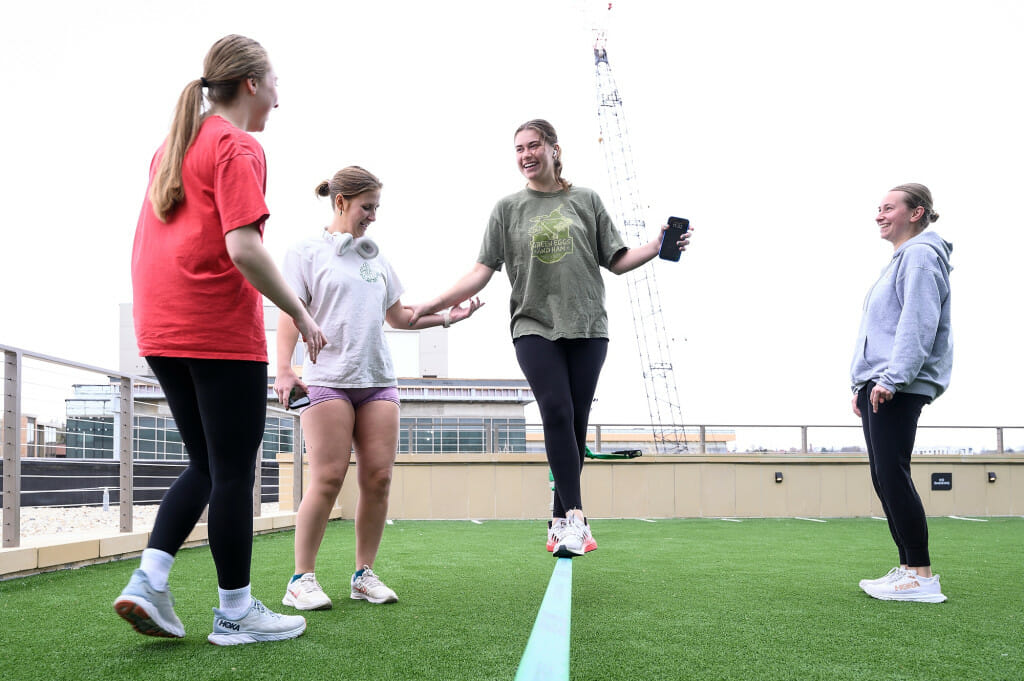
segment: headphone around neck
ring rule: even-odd
[[[325,229],[323,233],[323,238],[332,245],[337,256],[342,256],[355,246],[355,252],[365,259],[372,259],[378,255],[379,249],[373,240],[366,237],[364,237],[356,241],[351,234],[343,232],[330,232]]]

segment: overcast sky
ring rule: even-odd
[[[872,220],[887,189],[908,181],[930,185],[941,220],[933,228],[952,243],[955,359],[949,393],[925,410],[922,424],[1022,425],[1021,280],[1022,105],[1020,69],[1024,59],[1024,8],[1013,0],[828,3],[808,0],[709,2],[620,0],[608,14],[608,55],[622,96],[651,236],[669,214],[689,217],[697,235],[680,263],[655,261],[685,423],[853,423],[847,371],[864,296],[892,254]],[[267,246],[279,262],[290,245],[328,222],[329,205],[313,197],[313,186],[347,164],[363,165],[385,182],[380,209],[372,234],[400,273],[409,304],[434,295],[473,265],[492,205],[525,184],[515,165],[512,140],[517,125],[532,117],[547,117],[559,131],[567,179],[597,189],[610,203],[596,117],[591,31],[585,16],[572,0],[392,2],[150,2],[21,2],[5,8],[0,33],[0,62],[5,90],[0,233],[1,343],[106,367],[117,366],[118,305],[131,299],[129,253],[151,157],[167,131],[174,103],[185,83],[199,76],[208,46],[228,32],[249,35],[266,46],[279,77],[280,106],[260,135],[269,163]],[[647,414],[625,278],[607,274],[612,343],[592,422],[644,422]],[[451,376],[521,378],[508,334],[508,283],[503,271],[482,294],[488,306],[450,333]]]

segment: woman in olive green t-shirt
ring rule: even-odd
[[[425,304],[413,306],[413,319],[456,305],[478,294],[505,264],[512,289],[510,299],[511,331],[518,361],[536,397],[544,429],[545,448],[555,487],[553,517],[549,524],[547,550],[562,558],[581,555],[598,547],[583,513],[580,482],[591,405],[607,350],[608,334],[601,266],[616,274],[626,273],[652,260],[658,253],[662,235],[636,248],[627,248],[596,192],[574,186],[561,177],[561,151],[554,128],[546,120],[534,119],[520,126],[514,135],[517,166],[527,180],[525,188],[498,201],[490,217],[478,259],[473,268],[445,293]],[[677,244],[684,251],[690,238],[686,233]]]

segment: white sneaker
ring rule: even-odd
[[[887,574],[879,578],[873,579],[864,579],[860,580],[859,585],[861,589],[866,591],[868,587],[877,587],[898,580],[903,576],[905,569],[900,566],[895,566]]]
[[[569,558],[583,555],[586,551],[585,547],[589,533],[586,524],[583,520],[578,519],[571,512],[567,514],[565,523],[562,527],[559,542],[553,551],[553,556],[561,558]]]
[[[393,603],[399,601],[396,593],[385,585],[373,571],[368,566],[364,565],[362,574],[357,577],[354,573],[352,578],[350,598],[354,600],[365,600],[375,604]]]
[[[305,611],[331,609],[333,604],[316,579],[315,573],[304,573],[299,579],[289,582],[286,591],[281,604]]]
[[[898,579],[883,584],[865,587],[865,592],[874,598],[882,600],[907,601],[933,603],[940,603],[947,600],[946,596],[942,594],[938,574],[928,578],[918,576],[914,570],[904,570]]]
[[[142,634],[157,637],[180,638],[185,636],[184,627],[174,611],[174,600],[169,590],[158,591],[153,588],[145,572],[140,569],[135,569],[129,582],[113,605],[116,613],[129,622],[136,631]]]
[[[546,549],[548,552],[552,552],[559,543],[560,534],[566,522],[564,518],[556,518],[548,522],[548,535]]]
[[[253,598],[246,614],[238,619],[229,619],[219,608],[214,608],[214,621],[213,632],[207,637],[210,643],[224,646],[290,639],[300,636],[306,629],[306,619],[301,616],[280,615],[269,610],[258,600]]]

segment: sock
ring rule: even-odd
[[[140,567],[146,574],[151,586],[158,591],[167,591],[169,573],[176,557],[162,550],[147,547],[142,553]]]
[[[290,581],[290,583],[296,581],[302,577],[305,573],[298,573],[293,575]]]
[[[251,584],[238,589],[226,590],[218,587],[218,591],[220,600],[220,609],[227,619],[239,619],[247,613],[250,607],[252,599],[251,594]]]
[[[365,572],[365,568],[360,568],[355,572],[353,576],[352,581],[354,581],[360,577]]]

